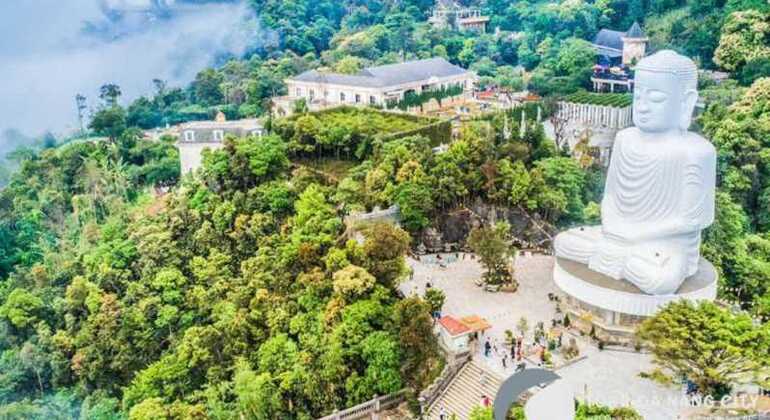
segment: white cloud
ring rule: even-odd
[[[78,93],[86,95],[91,106],[96,104],[99,86],[105,83],[116,83],[121,86],[126,101],[151,91],[153,78],[165,79],[173,86],[191,81],[197,72],[223,55],[239,56],[249,48],[264,42],[265,34],[258,30],[247,5],[238,2],[226,3],[193,4],[170,0],[78,0],[76,7],[73,1],[49,0],[26,0],[20,2],[0,1],[0,76],[0,131],[10,128],[17,128],[34,135],[50,129],[60,132],[73,129],[77,124],[74,96]]]

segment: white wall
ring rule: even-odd
[[[439,330],[440,338],[443,343],[446,350],[457,353],[463,352],[469,350],[469,334],[467,334],[455,337],[451,337],[444,328],[439,326]]]
[[[193,172],[202,166],[202,151],[207,148],[213,150],[219,149],[223,147],[223,143],[187,143],[181,142],[177,144],[180,154],[181,175],[184,175],[190,172]]]
[[[303,98],[310,99],[309,91],[312,89],[314,93],[313,99],[326,99],[329,103],[338,104],[347,104],[352,105],[356,104],[355,99],[356,94],[362,95],[359,104],[364,105],[369,105],[369,96],[374,96],[376,104],[384,105],[386,100],[385,92],[396,92],[400,93],[406,90],[413,89],[419,94],[421,91],[421,86],[428,83],[428,80],[421,81],[383,88],[376,88],[354,87],[331,84],[296,81],[287,78],[286,82],[289,97],[294,98]],[[463,84],[467,81],[466,91],[472,90],[474,86],[474,78],[473,74],[463,74],[461,75],[435,79],[435,86],[442,85]],[[340,93],[345,93],[345,99],[343,103],[340,99]],[[297,93],[298,87],[301,91],[299,96]],[[324,96],[324,91],[328,92],[328,96]]]

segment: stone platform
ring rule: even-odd
[[[643,292],[631,283],[624,280],[617,280],[589,269],[587,265],[561,258],[556,258],[553,273],[554,282],[563,293],[567,312],[571,314],[571,321],[579,328],[585,330],[593,329],[599,339],[620,344],[630,341],[638,324],[671,302],[684,299],[692,301],[715,300],[717,292],[717,274],[712,264],[704,259],[700,259],[697,272],[685,280],[676,293],[665,295],[650,295]]]

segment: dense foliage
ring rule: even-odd
[[[632,100],[632,94],[616,93],[601,93],[579,92],[574,94],[569,95],[564,98],[565,101],[577,103],[604,106],[621,107],[626,107],[631,106]]]
[[[174,150],[170,144],[138,141],[124,155],[148,159],[138,172],[122,166],[119,146],[108,142],[79,142],[26,161],[21,173],[4,193],[7,216],[2,220],[29,228],[15,233],[13,246],[2,249],[17,252],[5,265],[14,272],[0,287],[0,405],[23,400],[27,406],[8,405],[23,414],[46,413],[50,390],[64,392],[64,401],[87,418],[100,412],[115,418],[186,418],[204,415],[219,418],[309,418],[409,386],[420,390],[440,366],[431,330],[430,305],[418,299],[397,299],[395,282],[404,272],[403,258],[410,236],[391,225],[373,225],[362,244],[342,240],[342,222],[328,197],[332,190],[300,177],[290,183],[285,143],[275,136],[260,138],[228,139],[224,149],[205,154],[203,171],[195,178],[186,178],[177,193],[156,196],[142,186],[158,184],[144,173],[164,156],[151,156],[152,149]]]
[[[439,55],[479,73],[483,85],[532,90],[545,95],[570,95],[587,87],[595,53],[588,42],[601,27],[624,30],[638,19],[650,36],[652,48],[670,47],[698,58],[702,67],[731,70],[738,80],[703,87],[709,106],[697,123],[719,150],[717,221],[704,235],[703,252],[720,269],[721,296],[733,299],[760,320],[770,320],[770,94],[767,2],[755,0],[470,1],[492,17],[489,34],[478,34],[431,28],[424,18],[433,1],[250,0],[262,24],[278,41],[217,68],[203,69],[189,86],[177,88],[155,79],[155,93],[121,106],[119,86],[106,84],[88,129],[103,138],[19,152],[17,175],[0,174],[0,230],[0,418],[308,418],[407,387],[420,390],[442,369],[431,330],[431,312],[441,308],[442,297],[399,299],[395,289],[411,239],[451,209],[477,200],[521,210],[544,224],[560,226],[597,219],[603,170],[567,157],[548,140],[532,106],[465,122],[447,149],[434,152],[431,147],[449,140],[450,124],[368,110],[344,109],[268,122],[274,134],[263,138],[227,139],[224,149],[205,154],[202,171],[179,181],[178,154],[170,139],[145,141],[138,130],[226,114],[229,119],[266,115],[271,97],[285,93],[282,79],[315,67],[353,74],[364,66]],[[718,393],[748,369],[760,369],[767,332],[747,318],[712,306],[672,306],[642,329],[659,359],[709,392]],[[344,240],[343,214],[366,209],[399,205],[403,230],[378,224],[365,231],[363,243]],[[493,282],[508,280],[501,266],[502,238],[479,236],[479,249],[492,248],[488,265]],[[341,171],[331,176],[302,163],[340,163]],[[626,96],[603,96],[602,104],[627,104]],[[601,408],[585,406],[583,414],[612,415]],[[596,103],[590,94],[578,93],[573,98]],[[427,94],[401,104],[415,104],[431,98]],[[738,360],[727,369],[708,370]]]
[[[621,407],[613,408],[597,404],[591,404],[581,403],[576,401],[575,420],[597,420],[601,419],[624,420],[642,420],[642,418],[634,409],[627,407]],[[470,420],[494,420],[492,407],[485,408],[481,407],[474,407],[470,415]],[[509,411],[507,418],[509,420],[526,420],[524,409],[519,404],[515,404]]]
[[[327,156],[349,159],[356,158],[361,159],[368,156],[385,142],[396,138],[419,134],[427,136],[434,145],[449,142],[451,130],[448,122],[443,123],[437,119],[379,111],[371,109],[350,107],[337,107],[313,113],[298,114],[288,118],[274,120],[271,124],[272,130],[286,141],[292,154],[298,156],[320,157]]]
[[[375,153],[352,170],[339,184],[336,198],[347,210],[366,210],[377,206],[384,208],[396,203],[400,207],[402,223],[406,229],[416,233],[428,226],[444,211],[480,198],[496,204],[518,207],[540,215],[545,223],[560,224],[582,221],[585,206],[592,201],[597,201],[596,185],[601,183],[601,177],[589,176],[573,159],[559,156],[550,141],[545,140],[542,126],[534,121],[536,113],[529,110],[527,123],[530,128],[521,137],[519,127],[522,109],[463,124],[459,135],[444,152],[432,152],[428,139],[418,136],[404,137],[384,143]],[[589,168],[589,173],[599,173],[599,168]]]
[[[220,109],[230,118],[262,115],[267,111],[270,97],[286,94],[283,79],[308,69],[319,68],[353,74],[364,66],[391,63],[406,59],[441,56],[477,72],[483,85],[493,84],[514,89],[527,87],[543,94],[567,94],[589,86],[590,66],[594,63],[595,53],[588,43],[601,28],[625,30],[638,20],[650,36],[652,49],[672,48],[698,59],[704,67],[720,66],[728,70],[741,70],[746,65],[749,82],[765,71],[761,60],[766,59],[766,15],[770,9],[766,2],[755,0],[704,1],[696,0],[669,0],[547,1],[541,0],[466,2],[481,8],[491,19],[488,34],[479,34],[432,28],[425,20],[434,1],[422,0],[391,2],[376,0],[365,1],[250,0],[266,30],[264,37],[278,41],[268,42],[245,59],[233,60],[218,68],[202,70],[193,83],[184,89],[168,87],[162,80],[155,80],[155,95],[136,100],[126,110],[127,125],[148,128],[209,117]],[[711,61],[718,47],[717,59]],[[530,71],[525,76],[520,69]]]
[[[639,337],[650,345],[656,363],[664,367],[677,378],[685,378],[695,384],[702,395],[711,395],[717,400],[729,392],[733,386],[746,383],[755,383],[767,385],[770,363],[767,356],[770,351],[770,325],[755,325],[750,317],[744,314],[734,314],[710,302],[705,302],[695,305],[687,301],[669,304],[654,317],[645,321],[638,332]]]
[[[721,269],[724,295],[735,299],[746,308],[765,319],[770,319],[770,271],[770,254],[767,250],[770,243],[770,214],[768,208],[770,197],[770,78],[759,79],[733,104],[714,101],[699,121],[705,133],[717,147],[719,190],[717,197],[717,213],[716,222],[705,234],[704,254]]]

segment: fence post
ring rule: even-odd
[[[422,396],[418,396],[418,401],[420,409],[420,418],[423,418],[424,411],[426,399]]]
[[[374,410],[372,414],[372,420],[379,420],[380,404],[381,406],[380,398],[375,394],[374,399],[373,397],[374,402],[374,406],[373,408]]]

